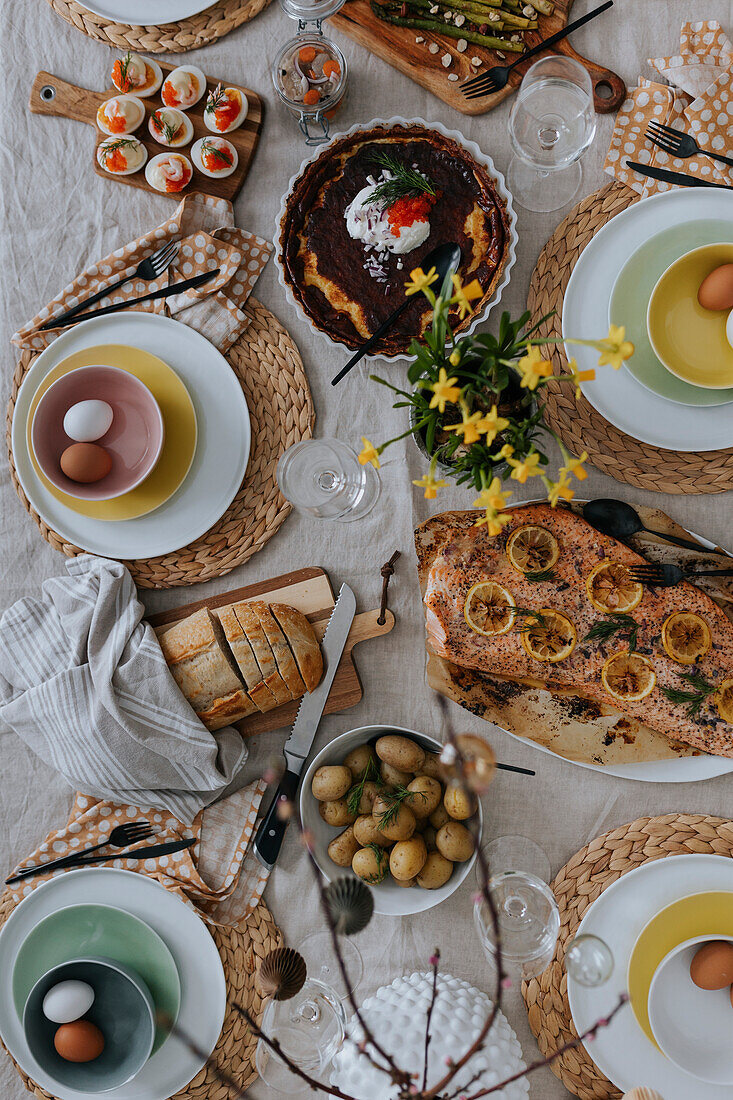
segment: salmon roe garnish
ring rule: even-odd
[[[116,87],[122,92],[129,92],[131,85],[129,79],[123,76],[123,72],[122,61],[118,59],[114,62],[112,72],[112,80]]]
[[[177,96],[172,86],[167,82],[165,82],[161,91],[161,97],[166,106],[173,107],[177,107],[181,101]]]
[[[334,60],[330,59],[323,64],[323,74],[328,77],[337,76],[341,74],[341,70],[339,64]]]
[[[241,103],[236,95],[230,96],[228,93],[225,101],[220,105],[215,108],[214,117],[215,125],[219,131],[226,131],[236,118],[241,108]]]
[[[388,210],[387,215],[392,235],[399,237],[401,228],[410,226],[417,222],[427,221],[431,209],[438,197],[426,193],[415,196],[406,196],[397,200]]]
[[[307,105],[314,105],[318,103],[320,99],[320,92],[315,88],[311,88],[303,95],[303,103]]]
[[[126,119],[121,115],[112,115],[106,114],[105,118],[109,129],[112,133],[119,134],[124,133],[126,126]]]
[[[127,160],[121,149],[115,149],[109,154],[105,155],[105,167],[112,172],[124,172],[128,166]]]

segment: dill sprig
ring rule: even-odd
[[[378,815],[378,826],[381,830],[393,823],[400,809],[406,798],[410,797],[413,793],[401,784],[399,784],[390,789],[380,786],[380,796],[384,801],[388,803],[388,808]]]
[[[205,107],[205,111],[210,113],[215,112],[217,108],[221,106],[227,101],[227,96],[220,81],[213,91],[209,93]]]
[[[535,629],[542,629],[546,627],[546,619],[539,611],[521,606],[514,606],[512,609],[514,613],[514,628],[522,632],[530,628]]]
[[[168,143],[172,142],[176,132],[180,128],[180,124],[176,125],[170,123],[166,123],[160,116],[162,115],[162,110],[154,112],[153,116],[154,124],[158,128],[164,139]]]
[[[233,163],[233,159],[228,151],[217,146],[208,137],[202,140],[201,153],[202,160],[205,155],[209,154],[220,160],[225,166],[230,167]]]
[[[365,783],[373,778],[377,778],[377,771],[373,759],[369,758],[367,766],[361,779],[358,783],[351,787],[347,794],[347,802],[349,813],[354,814],[358,813],[358,808],[363,794]]]
[[[129,75],[129,69],[132,59],[131,51],[128,51],[120,62],[120,92],[129,92],[130,88]]]
[[[366,847],[372,851],[375,856],[378,870],[376,874],[364,878],[364,881],[370,884],[378,884],[382,882],[387,872],[387,855],[384,849],[375,843],[369,843]]]
[[[525,579],[533,583],[553,580],[556,576],[554,569],[548,567],[548,569],[537,571],[531,571],[524,574]]]
[[[426,193],[436,197],[436,190],[431,180],[420,172],[410,166],[405,164],[385,149],[374,153],[371,159],[377,164],[391,173],[393,178],[382,181],[377,187],[373,193],[371,201],[380,203],[384,206],[390,206],[401,198]]]
[[[630,615],[623,613],[613,613],[604,621],[596,623],[584,637],[582,641],[606,641],[617,636],[618,640],[627,642],[632,653],[637,648],[639,624]]]
[[[103,141],[99,147],[103,155],[105,165],[110,155],[119,150],[125,148],[136,148],[138,144],[137,139],[128,137],[121,137],[107,143]]]
[[[716,690],[716,686],[709,683],[698,671],[684,674],[680,674],[680,678],[689,685],[692,690],[688,691],[678,688],[668,688],[662,687],[662,691],[666,698],[675,705],[684,706],[687,716],[691,718],[698,717],[704,703]]]

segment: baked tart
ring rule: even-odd
[[[496,291],[509,256],[511,220],[494,178],[461,144],[437,131],[416,123],[411,125],[380,124],[339,137],[301,171],[288,197],[280,222],[279,259],[285,281],[312,324],[335,341],[356,350],[405,299],[405,286],[410,274],[437,245],[458,242],[462,257],[458,273],[464,285],[477,279],[484,295],[473,303],[479,314]],[[432,312],[424,295],[416,294],[396,324],[377,346],[375,353],[389,356],[407,353],[413,338],[421,336],[430,325]],[[452,311],[451,322],[455,333],[466,329],[472,321]]]

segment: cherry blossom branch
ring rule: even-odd
[[[437,985],[438,969],[440,958],[440,950],[436,948],[433,955],[430,960],[433,972],[433,976],[431,997],[427,1012],[426,1019],[424,1050],[424,1065],[422,1083],[422,1091],[424,1092],[427,1085],[429,1047],[431,1038],[430,1031],[431,1019],[437,996]]]

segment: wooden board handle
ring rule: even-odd
[[[342,655],[341,662],[345,659],[359,642],[387,634],[392,630],[395,620],[391,611],[387,610],[385,614],[385,621],[382,625],[378,623],[379,609],[373,610],[355,615]],[[325,618],[312,624],[317,637],[321,641],[327,628],[329,619]]]
[[[37,75],[32,86],[29,103],[31,113],[53,116],[68,117],[78,121],[94,124],[98,107],[107,99],[105,95],[69,83],[45,71],[41,71]]]
[[[574,50],[568,39],[564,39],[553,46],[553,51],[571,57],[585,67],[590,74],[593,87],[594,105],[596,113],[600,114],[611,113],[618,110],[626,98],[627,90],[624,81],[615,73],[583,57]]]

